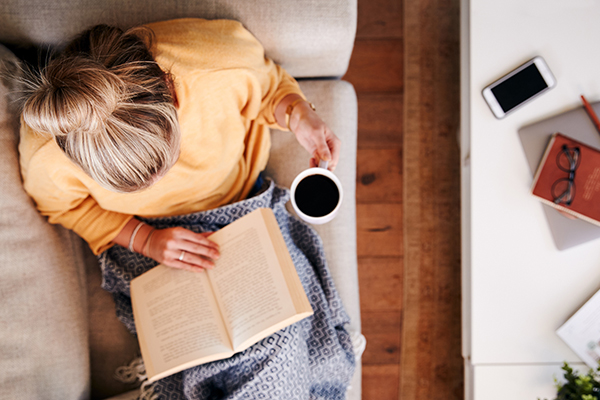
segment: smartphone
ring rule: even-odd
[[[551,89],[556,85],[556,81],[545,61],[541,57],[537,56],[518,67],[483,89],[482,94],[496,118],[501,119],[521,106],[530,100]]]

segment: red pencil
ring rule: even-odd
[[[589,103],[583,95],[581,95],[581,98],[585,108],[589,116],[592,120],[595,126],[599,133],[600,133],[600,121],[597,116],[593,109]]]

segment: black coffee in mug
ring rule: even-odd
[[[337,206],[340,198],[340,194],[337,185],[331,179],[326,176],[317,174],[304,177],[298,184],[296,188],[294,197],[297,207],[305,214],[312,217],[322,217],[331,213]]]

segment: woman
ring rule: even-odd
[[[39,210],[53,223],[60,223],[85,238],[96,255],[114,244],[119,244],[171,267],[189,269],[213,267],[212,259],[218,257],[217,247],[203,236],[179,229],[155,231],[132,216],[139,215],[148,217],[184,214],[213,208],[242,199],[248,195],[267,161],[270,143],[268,127],[286,129],[286,113],[288,109],[289,127],[312,156],[311,166],[319,159],[329,160],[333,170],[339,158],[340,142],[305,100],[296,82],[281,68],[266,58],[258,41],[237,22],[189,19],[151,24],[144,28],[123,33],[117,28],[98,26],[84,33],[72,42],[57,59],[52,60],[39,80],[31,82],[22,115],[23,120],[20,149],[22,170],[26,190],[35,200]],[[152,43],[152,30],[157,37]]]
[[[328,160],[332,170],[338,162],[340,142],[306,100],[294,79],[265,56],[261,44],[236,21],[187,19],[155,23],[125,32],[113,27],[97,26],[85,32],[72,42],[37,77],[30,78],[22,113],[21,141],[19,147],[24,185],[42,214],[81,235],[100,258],[104,276],[104,287],[115,296],[118,316],[135,333],[129,298],[129,279],[157,263],[193,271],[213,267],[220,251],[201,231],[219,229],[219,225],[188,225],[188,216],[208,215],[225,207],[256,207],[244,200],[258,191],[260,173],[266,166],[270,144],[269,128],[289,129],[312,156],[310,166],[316,166],[319,159]],[[309,244],[320,243],[312,231],[284,215],[285,192],[271,188],[268,195],[286,239],[305,288],[309,290],[315,315],[279,332],[281,343],[264,342],[227,360],[185,371],[182,376],[165,378],[155,391],[173,398],[246,398],[254,390],[272,394],[271,398],[342,398],[354,367],[351,342],[344,326],[349,322],[329,277],[320,247],[296,248],[294,235],[310,236]],[[134,270],[127,270],[132,259]]]

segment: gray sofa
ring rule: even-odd
[[[96,260],[82,240],[62,227],[50,225],[40,216],[22,188],[18,164],[18,117],[12,105],[13,86],[5,80],[0,80],[0,299],[0,399],[41,399],[136,398],[136,384],[122,383],[114,378],[115,368],[127,364],[139,355],[137,342],[115,317],[113,299],[100,288],[101,275]],[[274,0],[235,1],[229,0],[190,1],[158,0],[137,1],[99,0],[54,1],[29,0],[5,0],[0,3],[0,43],[12,46],[47,45],[56,46],[88,27],[102,22],[125,28],[149,22],[183,17],[222,18],[239,20],[262,42],[268,55],[301,81],[300,85],[319,113],[343,142],[342,156],[336,173],[344,186],[344,204],[339,216],[331,223],[316,227],[324,240],[326,253],[335,282],[352,320],[352,329],[360,331],[356,247],[355,190],[357,111],[355,91],[350,84],[339,79],[346,71],[353,45],[356,26],[356,0],[317,1],[313,0],[278,1]],[[267,172],[279,184],[289,187],[294,176],[308,166],[308,156],[288,132],[272,131],[273,145]],[[360,399],[360,366],[356,372],[348,398]],[[0,46],[0,60],[13,60],[12,53]],[[4,62],[2,68],[11,68],[11,64]]]

